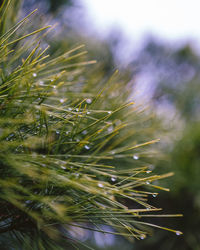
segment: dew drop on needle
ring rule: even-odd
[[[98,183],[98,187],[103,188],[103,184],[102,183]]]
[[[133,155],[133,159],[136,160],[140,159],[139,158],[139,156],[137,155]]]
[[[115,182],[116,181],[116,177],[111,177],[111,181]]]
[[[85,149],[89,150],[91,148],[87,145],[85,145]]]
[[[92,102],[92,101],[89,97],[87,100],[86,98],[86,102],[87,104],[91,104]]]

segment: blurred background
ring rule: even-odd
[[[173,171],[175,175],[168,179],[162,181],[162,185],[170,188],[171,192],[161,192],[158,198],[151,200],[158,207],[163,207],[165,213],[183,213],[184,217],[180,219],[158,219],[159,223],[183,231],[184,236],[177,236],[165,231],[155,230],[153,237],[138,241],[130,242],[125,239],[95,233],[89,243],[94,249],[152,250],[200,250],[200,244],[200,70],[200,17],[199,13],[200,1],[196,0],[185,1],[177,0],[152,0],[146,1],[124,0],[25,0],[23,9],[25,14],[37,7],[43,18],[51,23],[58,23],[50,40],[51,52],[60,53],[71,45],[84,43],[89,52],[89,57],[98,60],[99,66],[105,75],[112,74],[117,67],[122,72],[129,75],[134,82],[134,89],[130,89],[130,95],[139,103],[146,106],[155,115],[156,123],[160,125],[155,132],[157,138],[161,138],[159,149],[160,153],[156,162],[154,171],[158,173]]]

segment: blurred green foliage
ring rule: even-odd
[[[148,239],[143,242],[137,242],[135,248],[142,250],[150,249],[167,250],[171,249],[196,250],[200,249],[200,231],[199,227],[200,219],[200,134],[200,76],[199,72],[200,64],[200,58],[198,54],[189,44],[177,49],[158,42],[155,40],[150,40],[137,58],[133,63],[140,65],[141,73],[145,68],[153,69],[152,74],[158,75],[155,79],[156,88],[153,97],[155,107],[163,103],[170,104],[170,107],[175,113],[174,119],[169,118],[167,114],[161,116],[164,119],[163,131],[166,135],[162,141],[167,145],[163,147],[165,156],[165,160],[161,161],[156,168],[159,174],[167,169],[176,173],[173,177],[164,181],[165,185],[170,187],[171,192],[161,195],[159,202],[160,206],[165,207],[171,211],[181,211],[184,215],[179,224],[184,233],[182,237],[177,238],[171,237],[168,233],[162,232],[156,232],[154,238]],[[172,220],[167,222],[175,226]],[[167,141],[164,140],[167,136]]]
[[[67,6],[65,5],[72,5],[73,1],[74,0],[55,0],[57,1],[53,0],[49,0],[50,4],[49,12],[50,10],[50,12],[54,12],[58,10],[58,8],[63,6],[63,5]]]
[[[59,11],[60,8],[65,7],[63,8],[71,6],[75,3],[74,2],[73,0],[42,0],[44,1],[36,0],[27,0],[25,1],[19,0],[19,2],[23,2],[23,6],[26,10],[30,11],[30,8],[34,7],[35,8],[42,7],[42,11],[44,11],[44,13],[50,13],[54,15],[55,14]]]

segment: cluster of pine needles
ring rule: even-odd
[[[84,244],[77,238],[73,238],[70,233],[72,227],[80,228],[123,236],[129,238],[144,239],[149,232],[148,226],[169,230],[181,235],[181,232],[145,222],[141,218],[146,217],[160,216],[156,212],[161,210],[148,204],[148,196],[157,196],[156,189],[163,189],[153,183],[159,179],[164,178],[172,174],[160,175],[152,174],[148,164],[140,159],[141,155],[147,154],[149,145],[158,141],[145,139],[145,129],[140,126],[146,121],[141,110],[132,102],[127,102],[128,89],[116,72],[105,82],[99,80],[98,73],[89,75],[89,69],[95,61],[86,61],[84,45],[78,46],[61,55],[55,56],[48,56],[48,47],[44,41],[50,27],[29,30],[28,21],[35,14],[35,10],[13,26],[8,28],[6,21],[12,1],[4,1],[0,10],[0,139],[1,144],[0,155],[0,233],[5,240],[8,233],[13,240],[18,240],[24,249],[50,249],[50,245],[64,239],[71,245]],[[101,225],[108,225],[112,230],[105,232]],[[50,244],[47,248],[42,244]],[[12,243],[9,237],[9,244]]]

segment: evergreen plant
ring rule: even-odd
[[[148,227],[155,227],[171,231],[179,235],[181,232],[145,222],[142,217],[159,216],[154,213],[161,210],[148,204],[148,196],[157,196],[156,189],[165,189],[153,183],[157,180],[171,175],[171,173],[159,176],[152,174],[148,163],[147,156],[152,154],[151,144],[156,143],[157,139],[149,139],[151,134],[145,125],[148,118],[143,113],[142,109],[128,100],[131,85],[118,75],[117,71],[106,81],[100,78],[99,72],[89,74],[91,65],[94,61],[87,60],[86,53],[82,45],[72,48],[65,53],[57,56],[47,54],[48,48],[44,41],[50,27],[33,28],[35,10],[15,24],[17,18],[16,7],[18,1],[4,0],[0,7],[0,139],[1,143],[0,158],[0,233],[1,249],[66,249],[66,245],[74,247],[85,244],[70,233],[73,227],[124,236],[128,238],[144,239],[150,232]],[[101,225],[108,225],[113,230],[105,231]]]

